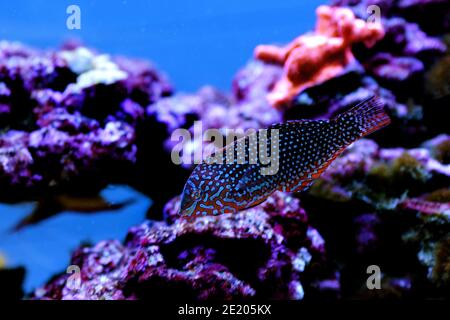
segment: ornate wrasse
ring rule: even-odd
[[[191,217],[229,213],[235,213],[241,210],[252,207],[264,201],[275,191],[298,192],[307,188],[351,143],[389,124],[390,120],[383,109],[383,105],[378,98],[373,97],[362,102],[346,112],[330,120],[297,120],[273,125],[266,130],[268,134],[258,131],[234,142],[207,158],[195,168],[185,185],[182,196],[180,214],[185,217]],[[264,158],[274,159],[276,165],[266,162]]]

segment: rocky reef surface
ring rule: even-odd
[[[345,298],[441,298],[450,296],[450,139],[445,109],[449,104],[448,5],[443,1],[355,1],[335,0],[332,7],[322,6],[317,11],[318,21],[315,31],[299,37],[286,47],[260,46],[255,49],[255,58],[236,73],[230,94],[208,86],[190,94],[176,93],[164,75],[146,62],[120,57],[111,57],[79,45],[68,44],[55,52],[41,52],[16,43],[0,42],[0,184],[5,198],[38,197],[42,191],[95,193],[103,186],[118,180],[133,186],[155,200],[146,222],[130,229],[125,241],[110,240],[77,249],[70,263],[80,269],[79,277],[64,273],[55,276],[30,296],[37,299],[144,299],[158,297],[205,299],[262,298],[286,299]],[[170,153],[174,145],[171,135],[177,127],[195,132],[195,121],[202,120],[202,129],[257,129],[290,119],[328,119],[372,95],[380,96],[393,122],[389,127],[351,146],[306,192],[299,194],[274,193],[265,203],[232,216],[202,217],[192,221],[178,219],[179,195],[193,165],[176,166],[171,162]],[[369,290],[366,285],[367,267],[377,265],[382,273],[382,290]],[[215,147],[199,138],[189,142],[188,157],[199,148]],[[380,7],[380,20],[366,22],[371,4]]]
[[[147,222],[130,230],[124,244],[114,241],[103,241],[92,247],[82,247],[74,253],[71,263],[81,268],[79,285],[70,280],[71,274],[64,274],[34,293],[36,298],[66,299],[144,299],[156,298],[214,299],[251,298],[302,299],[304,295],[303,280],[305,273],[308,281],[317,280],[326,273],[322,265],[324,257],[324,241],[317,230],[308,225],[307,217],[298,200],[287,194],[276,193],[261,206],[243,211],[236,215],[223,215],[218,218],[206,217],[190,221],[178,219],[179,197],[174,198],[165,207],[166,222]]]
[[[165,78],[148,63],[119,57],[114,59],[84,47],[68,47],[56,52],[40,52],[15,43],[0,42],[0,184],[6,192],[2,197],[13,197],[17,195],[41,193],[68,188],[74,190],[89,187],[95,190],[110,182],[112,177],[119,179],[126,174],[126,167],[136,162],[136,128],[145,115],[145,107],[160,98],[171,94],[172,88]],[[121,173],[116,170],[117,166],[125,168]]]

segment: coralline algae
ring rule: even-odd
[[[170,95],[172,89],[163,76],[147,63],[121,58],[113,59],[106,55],[100,55],[84,47],[75,47],[70,50],[64,50],[53,52],[40,52],[15,43],[1,42],[0,47],[0,159],[0,184],[13,196],[30,192],[43,191],[48,188],[62,187],[68,185],[73,189],[76,181],[103,185],[111,180],[109,176],[115,171],[109,169],[136,162],[136,142],[135,131],[137,123],[144,118],[146,106],[164,96]]]
[[[159,297],[207,299],[260,298],[292,299],[332,297],[441,297],[447,295],[449,286],[448,196],[450,147],[447,118],[441,116],[448,103],[446,96],[448,53],[441,36],[449,30],[445,1],[333,1],[339,8],[321,7],[315,34],[303,35],[286,47],[263,46],[256,49],[257,60],[250,61],[233,79],[231,93],[226,94],[207,86],[192,94],[175,93],[166,78],[147,62],[103,55],[77,44],[67,44],[58,52],[41,52],[16,43],[0,42],[0,182],[4,190],[33,192],[51,187],[96,185],[92,182],[109,183],[112,177],[107,172],[117,172],[127,164],[138,173],[140,185],[156,203],[148,221],[131,229],[125,241],[106,241],[76,249],[70,264],[80,267],[80,281],[73,282],[70,274],[60,274],[32,294],[35,299],[135,299]],[[380,96],[393,121],[389,128],[355,144],[341,156],[306,193],[294,196],[277,192],[265,203],[232,216],[204,217],[191,221],[178,219],[179,194],[191,166],[177,167],[170,162],[171,134],[177,127],[194,131],[194,121],[201,120],[204,128],[263,128],[273,123],[291,119],[328,119],[372,95]],[[383,275],[383,293],[365,289],[367,265],[379,263]],[[366,26],[367,6],[376,4],[381,8],[381,25]],[[308,81],[304,81],[305,61],[315,61],[310,53],[317,53],[325,64],[307,70]],[[343,60],[327,58],[327,45],[335,46]],[[193,152],[205,142],[193,140],[189,152]],[[303,50],[303,56],[294,54],[302,44],[315,50]],[[338,17],[344,17],[349,33],[345,33]],[[156,173],[164,175],[166,181],[155,181]],[[436,17],[432,26],[422,17]],[[283,101],[283,108],[272,107]],[[289,72],[299,77],[288,78]]]
[[[265,203],[259,207],[246,210],[234,215],[225,215],[218,217],[205,217],[190,221],[178,218],[179,197],[174,198],[165,207],[166,222],[148,222],[131,229],[123,245],[116,241],[104,241],[92,247],[82,247],[74,253],[71,263],[80,267],[80,281],[78,287],[74,287],[69,275],[65,274],[57,277],[44,287],[35,291],[34,297],[41,299],[149,299],[153,297],[206,299],[259,298],[296,299],[304,279],[306,284],[325,276],[321,266],[324,259],[324,241],[315,229],[309,225],[306,213],[301,207],[298,199],[283,193],[276,193]]]

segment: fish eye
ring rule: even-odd
[[[192,197],[193,198],[196,200],[200,198],[201,197],[201,193],[200,190],[195,190],[194,192],[193,190]]]

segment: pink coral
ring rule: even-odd
[[[268,96],[269,101],[273,106],[279,107],[287,103],[305,88],[332,78],[341,73],[347,65],[355,60],[351,50],[352,43],[364,42],[366,46],[372,46],[385,35],[382,25],[377,22],[369,23],[357,18],[351,10],[344,8],[325,6],[320,6],[317,10],[317,24],[314,32],[300,36],[285,47],[280,47],[269,45],[260,45],[255,48],[255,58],[266,62],[284,65],[284,75],[276,84]]]

